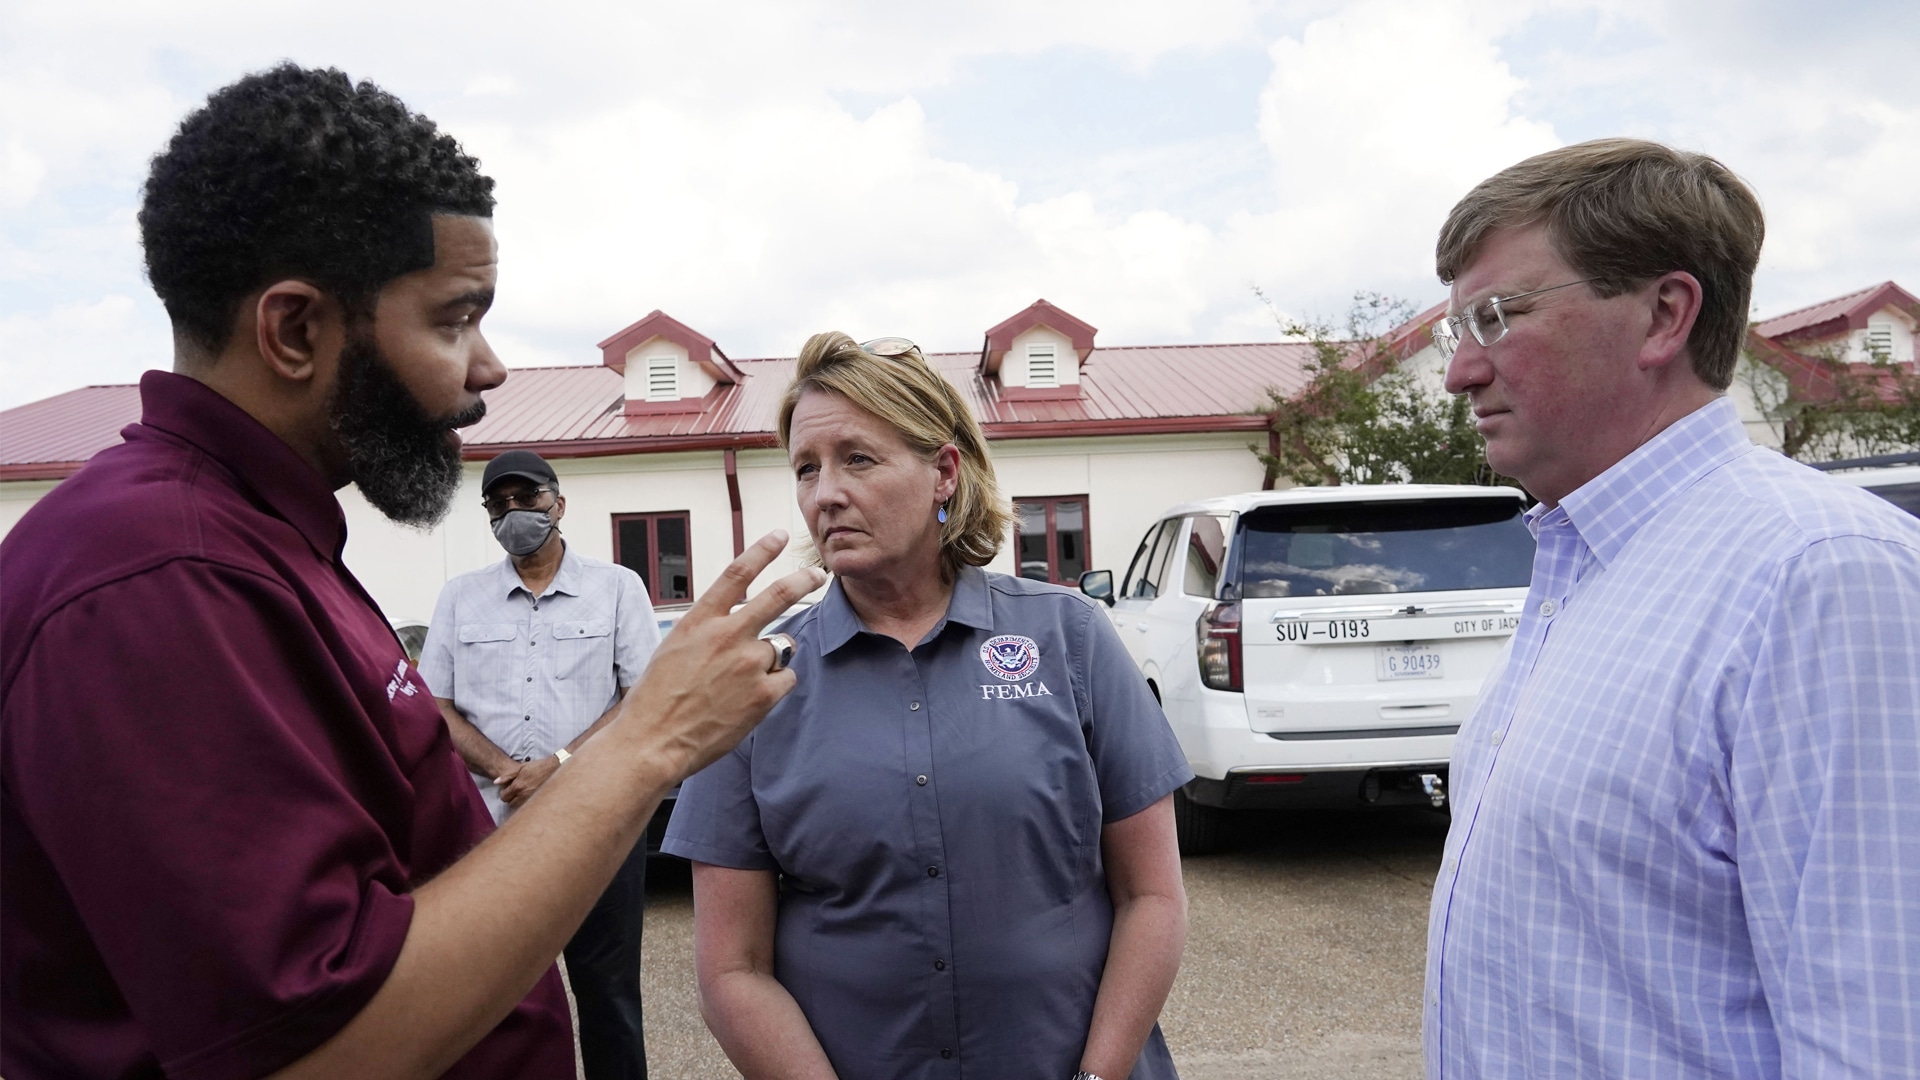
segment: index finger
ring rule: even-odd
[[[756,635],[794,603],[821,585],[826,577],[824,570],[809,567],[785,575],[751,598],[735,613],[736,617],[747,620]]]
[[[697,622],[724,616],[745,598],[748,587],[785,547],[788,541],[788,534],[782,530],[776,530],[758,539],[724,568],[716,580],[691,606],[681,622]]]

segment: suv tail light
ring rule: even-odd
[[[1239,692],[1243,690],[1241,634],[1241,607],[1238,601],[1221,601],[1213,604],[1201,615],[1196,625],[1199,670],[1204,684],[1211,689]]]

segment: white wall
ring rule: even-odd
[[[1727,393],[1734,403],[1749,439],[1758,445],[1778,450],[1782,447],[1782,431],[1766,417],[1760,397],[1776,400],[1786,391],[1786,379],[1782,374],[1768,366],[1757,364],[1743,351],[1737,359],[1732,382]]]
[[[0,537],[4,536],[39,499],[56,485],[59,481],[13,481],[0,484]]]
[[[1011,440],[990,444],[1002,492],[1010,498],[1076,495],[1088,496],[1091,569],[1110,569],[1121,575],[1141,538],[1163,510],[1180,502],[1258,490],[1264,473],[1249,445],[1262,437],[1257,433]],[[1016,572],[1010,543],[989,569],[1008,574]]]

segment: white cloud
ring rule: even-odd
[[[154,341],[169,341],[167,324],[156,300],[112,293],[86,301],[61,305],[39,312],[0,315],[0,409],[10,408],[83,386],[133,382],[148,368],[169,366],[170,356],[152,346]]]
[[[1280,210],[1242,225],[1240,240],[1284,255],[1263,260],[1251,250],[1244,257],[1278,303],[1322,293],[1317,282],[1344,282],[1348,291],[1371,289],[1423,296],[1438,291],[1432,276],[1432,239],[1451,205],[1478,180],[1518,160],[1559,145],[1550,124],[1515,114],[1514,99],[1525,87],[1503,60],[1494,40],[1498,31],[1462,3],[1369,0],[1312,23],[1297,37],[1283,37],[1271,47],[1274,72],[1261,97],[1260,132],[1273,158]]]
[[[45,162],[16,137],[0,147],[0,205],[11,209],[23,206],[34,197],[46,172]]]
[[[1288,312],[1336,316],[1355,289],[1434,299],[1431,240],[1448,207],[1482,176],[1566,138],[1627,131],[1716,152],[1759,187],[1773,223],[1765,268],[1806,302],[1890,275],[1920,288],[1920,203],[1910,191],[1920,156],[1920,112],[1900,77],[1863,78],[1841,52],[1804,54],[1797,68],[1720,41],[1715,22],[1642,1],[1541,0],[1496,8],[1460,0],[1317,2],[1312,17],[1290,23],[1257,0],[980,2],[932,7],[863,0],[747,0],[723,7],[599,1],[398,5],[345,0],[318,23],[227,0],[172,4],[14,4],[0,69],[0,359],[6,404],[167,361],[165,323],[141,280],[133,211],[145,165],[183,113],[211,89],[286,55],[379,80],[460,137],[499,181],[503,281],[490,332],[509,363],[595,362],[594,342],[658,306],[712,335],[735,357],[790,353],[815,329],[907,334],[934,348],[973,348],[985,327],[1042,295],[1100,326],[1102,343],[1272,338],[1278,332],[1247,290],[1256,281]],[[1022,189],[1022,176],[941,155],[925,100],[964,110],[968,58],[1097,53],[1134,72],[1176,52],[1247,46],[1265,46],[1274,68],[1259,94],[1257,130],[1129,146],[1049,162],[1044,198]],[[1264,194],[1237,212],[1200,202],[1243,189]]]

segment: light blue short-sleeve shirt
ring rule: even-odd
[[[527,590],[509,559],[452,578],[442,589],[420,659],[419,673],[435,697],[448,699],[485,736],[514,760],[529,761],[550,755],[581,734],[617,700],[617,690],[637,684],[661,638],[643,580],[629,568],[578,554],[569,546],[553,580],[538,598]],[[490,777],[473,777],[497,823],[508,811]]]
[[[836,583],[821,602],[784,628],[796,638],[797,687],[741,746],[683,784],[663,849],[699,862],[781,873],[775,975],[797,1001],[842,1080],[984,1076],[1004,1080],[1061,1080],[1077,1070],[1108,948],[1113,918],[1099,849],[1102,827],[1149,807],[1193,776],[1152,694],[1103,614],[1085,597],[1054,586],[968,569],[958,578],[946,617],[914,651],[865,629]],[[1136,1080],[1176,1076],[1157,1026],[1132,1073]]]

